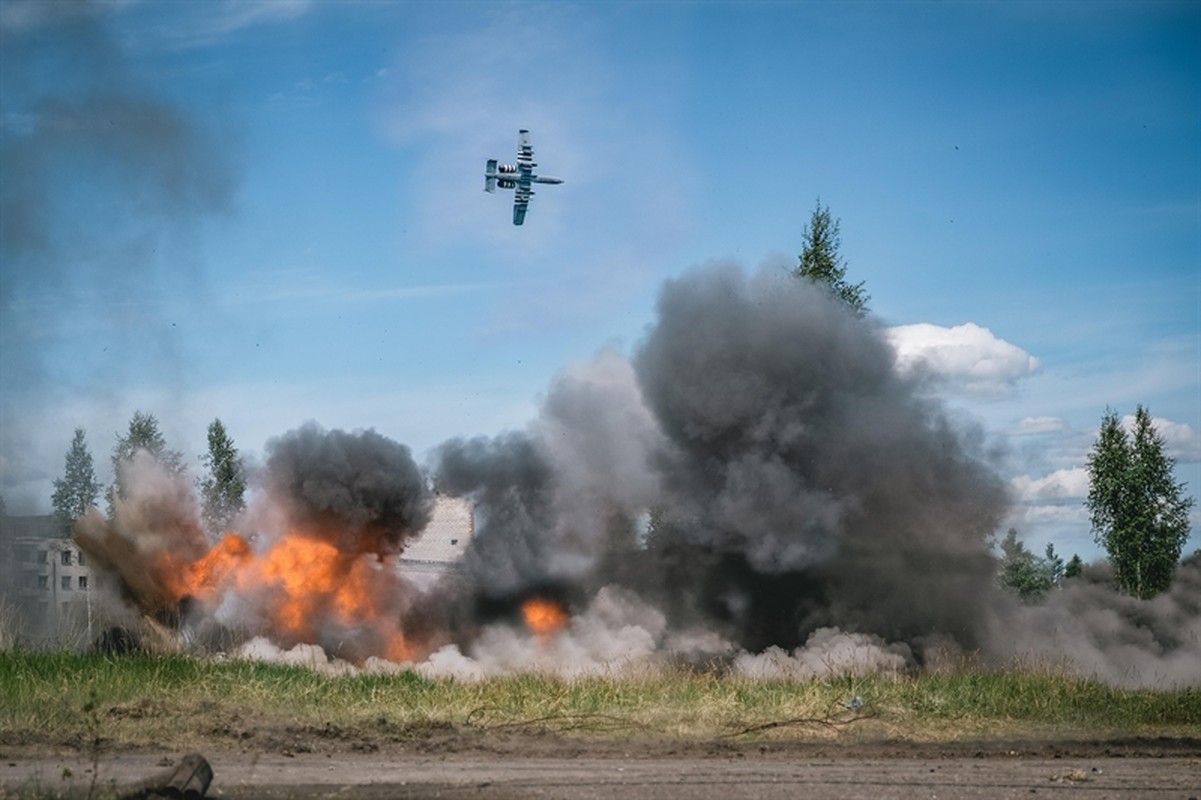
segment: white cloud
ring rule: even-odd
[[[1020,475],[1010,479],[1010,485],[1019,502],[1034,504],[1063,500],[1082,500],[1088,494],[1088,477],[1087,470],[1081,466],[1067,469],[1060,469],[1038,479],[1027,475]]]
[[[1034,416],[1023,418],[1007,430],[1008,435],[1023,436],[1056,433],[1062,432],[1068,429],[1068,423],[1061,418],[1053,416]]]
[[[1152,417],[1152,426],[1164,439],[1167,454],[1179,462],[1190,463],[1201,461],[1201,432],[1186,423],[1176,423],[1164,418]],[[1133,432],[1135,424],[1135,415],[1126,415],[1122,420],[1122,426],[1128,433]]]
[[[996,336],[988,329],[970,322],[949,328],[927,323],[919,323],[888,328],[886,336],[896,352],[898,369],[904,374],[930,379],[953,391],[984,398],[1004,397],[1012,392],[1017,381],[1035,374],[1041,369],[1040,361],[1022,349]]]

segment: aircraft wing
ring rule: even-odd
[[[517,159],[518,175],[516,179],[513,214],[513,225],[522,225],[533,193],[531,189],[534,165],[531,138],[528,129],[520,129],[518,137]]]
[[[514,225],[522,225],[526,214],[531,197],[533,193],[530,188],[530,182],[527,180],[521,181],[519,180],[514,193],[513,222]]]
[[[533,161],[533,152],[530,135],[528,129],[521,129],[519,132],[517,157],[520,174],[525,177],[532,175],[532,170],[535,165]]]

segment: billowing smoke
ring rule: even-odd
[[[125,494],[114,498],[112,519],[107,519],[94,507],[75,524],[75,540],[87,554],[93,568],[102,576],[114,576],[120,594],[148,616],[161,622],[177,622],[180,573],[189,565],[204,555],[208,548],[191,485],[179,474],[165,469],[147,451],[137,451],[131,460],[118,465]]]
[[[428,524],[433,501],[423,476],[407,448],[371,430],[360,432],[326,431],[313,422],[268,442],[265,478],[268,495],[286,507],[288,519],[294,524],[348,552],[395,553],[403,549],[403,544]]]
[[[485,587],[515,591],[545,583],[621,583],[664,610],[673,626],[710,628],[750,649],[800,646],[817,628],[843,626],[914,644],[934,634],[974,647],[989,600],[993,564],[987,541],[1007,507],[1004,485],[989,464],[978,433],[957,427],[937,405],[923,398],[894,370],[892,354],[878,333],[820,289],[777,272],[746,273],[729,264],[697,269],[664,286],[657,319],[631,365],[608,351],[588,367],[568,370],[552,384],[542,418],[525,433],[443,446],[438,474],[448,490],[473,494],[482,520],[469,561]]]
[[[1151,687],[1201,684],[1201,556],[1193,555],[1182,562],[1168,591],[1145,601],[1114,591],[1113,573],[1108,564],[1091,565],[1080,578],[1068,581],[1037,605],[1023,606],[1008,598],[1008,604],[998,609],[988,646],[997,654],[1062,669],[1115,684]]]
[[[143,451],[121,469],[131,488],[126,499],[116,501],[113,520],[106,520],[94,511],[77,524],[74,536],[95,564],[118,577],[119,590],[151,618],[181,627],[196,640],[223,643],[261,634],[282,645],[318,644],[328,652],[357,662],[373,655],[398,660],[416,657],[444,640],[422,635],[418,644],[403,630],[402,617],[411,605],[412,591],[396,572],[394,558],[428,522],[433,498],[408,448],[372,431],[351,433],[324,430],[312,423],[269,442],[260,490],[240,521],[235,521],[243,534],[231,532],[210,549],[201,529],[195,495],[184,477],[169,473]]]
[[[922,398],[894,371],[892,353],[878,333],[817,287],[779,272],[764,271],[749,277],[732,264],[698,270],[668,284],[661,295],[658,321],[636,359],[639,382],[670,444],[656,456],[663,479],[663,550],[684,562],[670,565],[692,587],[691,610],[727,622],[732,634],[749,647],[796,646],[818,628],[837,625],[909,642],[933,634],[952,636],[970,648],[988,597],[992,565],[987,542],[1006,508],[1005,486],[989,464],[977,432],[956,426],[937,404]]]
[[[465,561],[475,584],[485,593],[498,596],[521,592],[540,584],[580,584],[595,572],[598,560],[604,552],[629,550],[634,543],[633,520],[656,502],[658,479],[650,457],[662,440],[649,410],[643,405],[631,363],[608,349],[590,363],[565,369],[553,382],[540,419],[526,432],[511,432],[492,439],[452,440],[438,449],[436,471],[439,488],[449,493],[470,495],[477,504],[478,531]]]
[[[998,588],[991,541],[1009,503],[982,431],[951,414],[895,368],[893,353],[872,323],[855,317],[826,293],[777,270],[748,275],[733,264],[716,264],[694,270],[664,285],[655,321],[630,362],[610,350],[554,379],[540,417],[521,432],[442,446],[435,469],[441,488],[473,497],[480,526],[468,557],[468,594],[517,598],[551,592],[573,607],[571,623],[549,645],[494,625],[433,654],[421,669],[435,673],[476,676],[515,668],[554,668],[569,672],[609,670],[649,654],[697,663],[720,663],[743,675],[808,677],[832,673],[898,674],[923,663],[981,657],[994,664],[1022,663],[1065,669],[1123,684],[1197,684],[1201,569],[1186,562],[1171,592],[1149,602],[1121,596],[1101,569],[1053,594],[1040,606],[1026,606]],[[605,661],[615,646],[625,657]]]

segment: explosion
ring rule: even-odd
[[[1038,608],[1021,608],[997,589],[991,539],[1008,509],[1007,491],[980,430],[951,415],[896,368],[895,357],[873,321],[858,318],[820,288],[769,270],[750,276],[731,264],[694,270],[664,286],[655,323],[631,359],[611,350],[565,370],[552,381],[541,415],[525,429],[490,438],[453,439],[435,450],[427,477],[405,447],[373,432],[327,432],[312,423],[271,441],[253,502],[233,530],[212,546],[203,538],[191,488],[137,458],[122,468],[129,496],[119,499],[113,521],[94,514],[77,524],[76,538],[137,609],[202,641],[252,641],[278,648],[318,646],[328,656],[363,665],[372,658],[414,664],[426,673],[478,676],[525,668],[575,674],[649,661],[717,663],[745,675],[812,676],[830,670],[899,674],[955,652],[970,651],[992,661],[1067,654],[1074,669],[1118,682],[1195,682],[1201,643],[1198,565],[1186,564],[1173,591],[1152,602],[1115,600],[1099,578],[1067,588]],[[432,488],[474,506],[474,532],[458,570],[417,587],[397,569],[398,558],[431,519]]]
[[[156,474],[154,464],[140,458],[126,466],[130,495],[118,502],[116,517],[111,523],[94,514],[77,524],[76,538],[98,563],[119,575],[125,595],[152,617],[190,627],[203,634],[218,631],[266,637],[280,645],[315,644],[354,662],[373,656],[404,662],[425,654],[405,636],[402,618],[413,592],[395,569],[396,553],[428,522],[432,499],[406,448],[374,433],[325,432],[312,424],[270,443],[266,492],[245,520],[265,525],[254,540],[231,531],[207,551],[198,544],[195,503],[162,503],[163,486],[173,486],[171,477]]]

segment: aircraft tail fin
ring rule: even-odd
[[[488,159],[485,176],[485,192],[494,193],[496,188],[497,174],[497,165],[498,163],[496,159]]]

